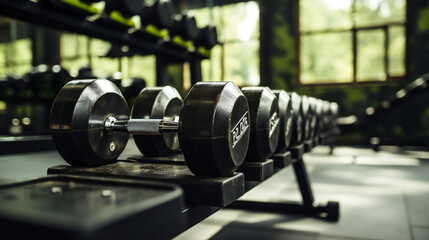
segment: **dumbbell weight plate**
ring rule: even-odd
[[[301,105],[302,105],[301,109],[301,113],[303,121],[302,125],[303,127],[303,140],[307,140],[309,138],[310,132],[310,126],[311,118],[310,107],[308,99],[308,97],[304,95],[302,95],[301,98]]]
[[[245,97],[234,83],[230,82],[199,82],[192,87],[184,101],[184,105],[180,113],[179,124],[179,138],[180,146],[186,162],[189,168],[195,175],[216,176],[231,176],[244,160],[247,150],[250,136],[249,115],[249,108]]]
[[[293,92],[289,93],[291,97],[293,113],[292,128],[291,146],[299,145],[301,143],[303,134],[302,122],[301,107],[302,107],[301,102],[301,98],[297,93]]]
[[[140,14],[141,23],[145,26],[149,24],[153,24],[159,28],[169,28],[173,22],[173,7],[171,2],[167,0],[157,0],[151,5],[145,5],[141,13]]]
[[[319,99],[316,99],[316,103],[315,112],[317,117],[316,122],[316,126],[315,133],[318,134],[320,133],[322,128],[323,128],[323,122],[322,124],[323,118],[323,111],[322,113],[323,107],[323,101]]]
[[[131,115],[131,119],[163,119],[169,121],[173,121],[175,117],[179,116],[182,106],[182,98],[175,88],[168,86],[164,87],[144,88],[137,97],[134,104]],[[161,135],[143,135],[133,134],[137,146],[144,156],[168,156],[177,152],[179,148],[179,142],[177,133],[168,133]]]
[[[115,11],[115,10],[120,12],[123,16],[127,17],[131,17],[140,13],[143,9],[144,5],[144,1],[140,0],[105,0],[105,11],[108,12]]]
[[[276,96],[278,100],[280,120],[280,127],[279,142],[277,148],[275,152],[280,153],[284,152],[289,147],[291,139],[292,133],[292,123],[293,113],[291,100],[289,94],[282,90],[274,90],[273,92]]]
[[[207,25],[199,31],[196,41],[196,45],[198,46],[202,46],[208,49],[210,49],[214,47],[218,42],[217,31],[215,26],[213,25]]]
[[[185,39],[187,40],[191,40],[191,41],[195,40],[198,35],[199,30],[197,26],[196,20],[194,16],[188,13],[184,13],[182,14],[174,16],[174,20],[171,27],[170,28],[170,32],[172,36],[179,35]]]
[[[54,102],[51,112],[51,121],[50,125],[52,138],[55,145],[61,156],[70,164],[76,166],[94,166],[106,164],[114,162],[124,149],[129,138],[129,134],[125,132],[115,132],[109,135],[104,129],[104,122],[107,117],[112,116],[118,119],[129,119],[129,111],[128,106],[119,89],[111,82],[107,80],[74,80],[66,84],[58,94]]]
[[[278,107],[278,100],[272,91],[267,87],[246,87],[241,89],[248,100],[251,120],[251,134],[249,146],[249,149],[246,156],[246,161],[265,161],[277,148],[280,131],[280,121]]]

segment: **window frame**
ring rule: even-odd
[[[300,22],[300,1],[297,1],[296,8],[296,18],[297,28],[296,26],[297,41],[296,45],[298,50],[297,63],[297,70],[298,84],[301,86],[321,86],[356,85],[387,85],[405,80],[408,75],[408,43],[408,0],[405,0],[405,18],[404,22],[391,22],[383,24],[376,24],[369,26],[356,27],[354,22],[352,28],[338,29],[331,29],[317,30],[301,31]],[[335,80],[331,82],[315,83],[303,83],[301,77],[302,72],[301,65],[301,56],[302,52],[301,43],[301,36],[306,35],[332,33],[340,33],[343,32],[350,32],[352,35],[352,82],[334,82]],[[384,37],[383,57],[384,61],[384,72],[387,77],[383,80],[370,79],[362,81],[357,81],[357,65],[358,53],[357,49],[358,43],[357,36],[359,31],[376,30],[382,29]],[[404,28],[405,39],[404,60],[404,75],[389,75],[389,27],[400,26]],[[352,12],[354,12],[356,1],[353,0],[352,5]]]

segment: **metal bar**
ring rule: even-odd
[[[299,159],[299,160],[293,163],[293,166],[296,177],[299,187],[304,205],[310,207],[308,206],[313,206],[314,200],[313,194],[310,183],[305,167],[305,165],[302,159]]]

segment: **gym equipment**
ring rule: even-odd
[[[306,140],[309,138],[310,132],[311,113],[310,107],[309,100],[308,96],[302,95],[301,98],[301,110],[300,115],[301,113],[303,121],[302,124],[302,129],[303,131],[302,140]]]
[[[273,94],[274,93],[278,99],[279,110],[280,122],[280,127],[279,142],[275,153],[281,153],[285,152],[288,147],[289,147],[292,135],[292,121],[293,115],[292,102],[288,93],[283,90],[273,90]]]
[[[199,32],[196,21],[195,17],[189,13],[183,13],[175,16],[172,24],[169,30],[170,35],[172,38],[172,42],[181,47],[188,48],[192,46],[192,41],[196,40]]]
[[[290,92],[289,94],[291,98],[293,112],[292,129],[291,146],[299,145],[301,143],[302,139],[303,132],[302,129],[303,122],[302,115],[300,114],[302,110],[301,98],[298,94],[294,92]]]
[[[111,14],[119,14],[124,17],[127,18],[137,15],[143,10],[144,6],[144,1],[140,0],[105,0],[105,12],[107,12]]]
[[[41,239],[102,239],[106,240],[121,239],[170,239],[182,231],[183,192],[177,185],[155,182],[94,177],[87,177],[64,175],[51,175],[51,176],[3,185],[0,185],[0,197],[2,203],[0,207],[0,223],[2,227],[2,239],[26,239],[36,236]]]
[[[127,30],[131,28],[136,28],[136,23],[132,17],[139,14],[143,10],[144,6],[144,1],[140,0],[105,0],[105,7],[102,16],[99,20],[116,28],[122,30]]]
[[[140,13],[140,19],[142,26],[149,27],[147,26],[151,25],[156,28],[156,30],[162,29],[166,29],[170,28],[173,22],[173,7],[171,1],[167,0],[157,0],[150,4],[145,4],[144,7]]]
[[[176,89],[170,86],[164,87],[155,87],[143,89],[137,97],[134,104],[131,119],[147,118],[152,119],[163,119],[167,121],[173,121],[178,122],[178,118],[183,104],[183,101]],[[145,156],[149,157],[158,156],[169,156],[178,152],[179,146],[178,133],[167,133],[162,135],[134,135],[134,140],[141,153]]]
[[[172,132],[178,132],[180,146],[189,169],[196,175],[215,176],[231,176],[243,161],[246,153],[250,134],[248,128],[249,110],[246,99],[235,84],[231,82],[201,82],[194,85],[185,99],[178,121],[166,121],[162,119],[136,119],[136,111],[129,120],[129,112],[127,104],[119,90],[113,83],[107,80],[76,80],[68,83],[60,92],[54,102],[51,113],[51,134],[58,151],[65,160],[72,165],[83,166],[96,166],[114,162],[125,147],[129,137],[129,133],[137,134],[160,134]]]
[[[54,98],[57,92],[72,78],[68,71],[59,65],[50,66],[44,65],[38,65],[40,66],[33,67],[30,72],[29,72],[23,76],[23,81],[27,82],[36,95],[36,96],[44,98]]]
[[[211,24],[208,25],[202,28],[198,31],[198,33],[197,37],[195,41],[195,45],[199,47],[203,47],[206,49],[204,50],[209,50],[213,48],[218,42],[217,31],[215,26]]]
[[[277,97],[274,94],[268,87],[245,87],[241,89],[246,97],[249,105],[250,113],[250,122],[251,130],[249,148],[246,157],[246,161],[264,161],[272,155],[277,148],[280,131],[280,125],[279,106]]]
[[[70,13],[81,16],[90,16],[95,15],[101,13],[103,9],[102,6],[97,4],[98,3],[102,1],[103,0],[42,0],[42,3],[47,2],[56,7],[64,10]]]

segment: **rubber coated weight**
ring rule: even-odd
[[[172,3],[168,0],[156,0],[153,4],[149,5],[145,5],[140,15],[141,22],[143,26],[147,26],[148,24],[152,24],[159,28],[168,28],[172,25],[173,21],[173,8]]]
[[[180,146],[186,162],[189,168],[195,175],[216,176],[231,176],[243,162],[247,151],[250,136],[249,115],[249,107],[245,97],[234,83],[230,82],[199,82],[193,86],[187,95],[184,101],[184,105],[180,113],[179,122],[179,138]]]
[[[182,106],[182,98],[175,88],[168,86],[163,87],[144,88],[137,97],[134,104],[131,115],[131,119],[163,119],[168,121],[172,121],[179,116]],[[179,142],[177,133],[167,133],[162,135],[142,135],[134,134],[134,139],[137,146],[144,156],[168,156],[178,152],[179,146]]]
[[[196,40],[195,42],[197,46],[202,46],[208,49],[210,49],[214,47],[218,42],[217,31],[215,26],[213,25],[208,25],[201,29],[200,29]]]
[[[293,92],[289,93],[292,103],[293,114],[292,127],[291,147],[292,146],[298,145],[301,143],[302,139],[303,132],[302,123],[303,122],[301,112],[301,106],[302,108],[301,102],[301,98],[297,93]]]
[[[329,107],[330,109],[330,116],[329,127],[332,128],[336,127],[337,123],[337,119],[339,110],[339,107],[337,103],[333,102],[331,102]]]
[[[302,95],[301,98],[301,105],[302,105],[301,109],[301,113],[303,121],[302,123],[303,133],[303,137],[302,135],[303,140],[307,140],[309,138],[310,132],[310,126],[311,118],[310,107],[308,99],[308,97],[304,95]]]
[[[107,117],[112,116],[118,119],[129,119],[129,111],[128,106],[119,89],[111,81],[105,80],[74,80],[66,84],[59,93],[54,102],[51,112],[51,120],[50,124],[52,139],[60,155],[70,164],[76,166],[94,166],[106,164],[114,162],[124,149],[129,138],[129,134],[125,132],[115,132],[109,135],[104,129],[104,122]]]
[[[250,117],[251,133],[249,147],[246,157],[246,161],[264,161],[272,155],[277,148],[280,131],[280,119],[278,107],[278,100],[272,91],[267,87],[246,87],[241,89],[248,101],[250,112]]]
[[[170,32],[171,36],[175,36],[178,35],[185,39],[186,40],[191,40],[191,41],[195,40],[198,35],[198,28],[196,22],[196,20],[194,16],[188,13],[184,13],[175,16],[173,23],[170,28]]]
[[[127,17],[131,17],[140,13],[143,9],[144,5],[144,1],[142,0],[105,0],[105,11],[108,12],[116,11],[120,12],[123,16]]]
[[[278,100],[279,109],[280,123],[280,131],[278,144],[277,148],[275,152],[278,153],[282,153],[286,151],[290,144],[292,133],[292,122],[293,114],[292,103],[289,94],[282,90],[273,90],[273,92],[276,96]]]
[[[316,98],[312,97],[308,97],[309,107],[309,124],[310,128],[309,135],[307,139],[311,139],[314,138],[316,129],[317,118],[316,107],[316,102],[317,104]]]
[[[323,101],[319,99],[315,99],[315,112],[317,117],[316,120],[316,126],[315,133],[316,135],[320,133],[323,127],[322,123],[323,119]]]

